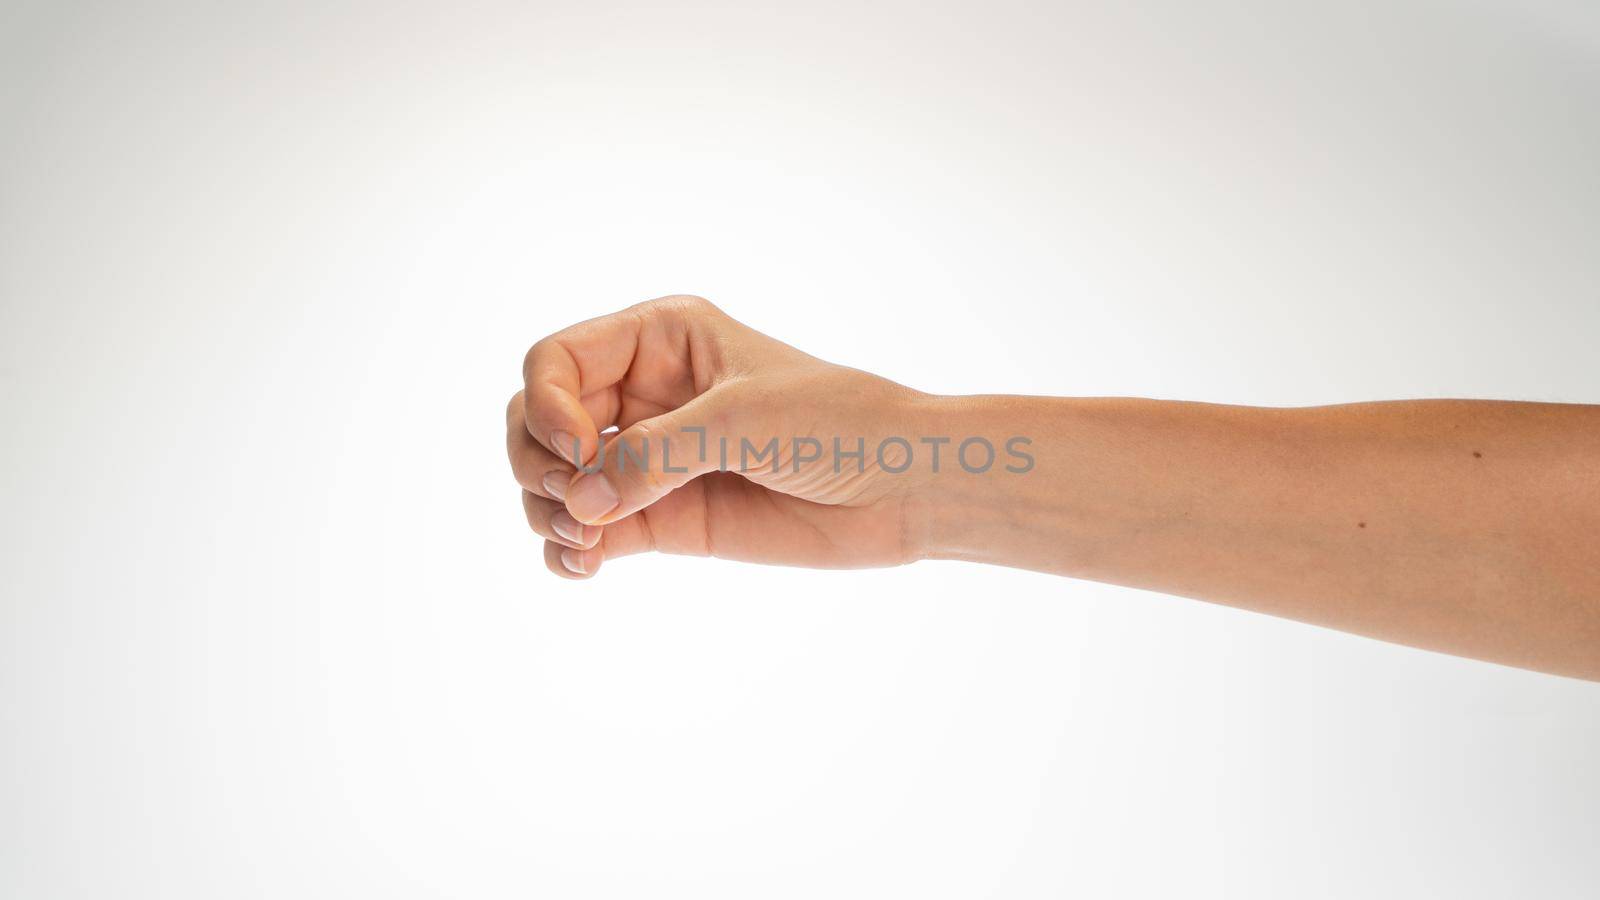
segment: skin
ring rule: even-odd
[[[809,567],[886,567],[927,559],[962,559],[1149,589],[1255,610],[1408,645],[1600,681],[1600,406],[1451,400],[1381,402],[1307,408],[1260,408],[1134,399],[927,395],[867,373],[821,361],[738,323],[702,298],[675,295],[563,329],[534,345],[524,362],[524,387],[507,406],[508,451],[531,529],[545,539],[545,564],[563,578],[591,579],[610,558],[650,551]],[[992,468],[974,475],[955,463],[956,444],[980,436],[998,450]],[[719,438],[730,441],[729,467],[737,469],[740,439],[759,449],[776,436],[779,459],[753,457],[746,471],[719,471]],[[832,441],[849,451],[863,438],[866,458],[833,467]],[[816,438],[822,459],[796,461],[795,437]],[[1029,471],[1004,449],[1014,436],[1028,437]],[[948,436],[937,473],[923,436]],[[892,442],[879,460],[875,448],[894,435],[910,441],[910,459]]]

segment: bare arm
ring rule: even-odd
[[[1600,681],[1600,406],[1433,399],[1282,410],[1133,399],[930,396],[859,371],[827,364],[744,326],[699,298],[673,296],[577,325],[538,342],[524,361],[524,387],[508,407],[508,450],[530,527],[545,539],[545,563],[563,578],[592,578],[609,559],[647,551],[704,555],[783,565],[858,568],[948,558],[1027,568],[1203,599],[1421,647]],[[749,458],[744,446],[773,452]]]
[[[1600,406],[1446,400],[1389,402],[1297,409],[1270,409],[1142,400],[975,397],[931,400],[931,416],[956,419],[956,430],[995,435],[1029,422],[1040,478],[972,479],[951,471],[915,504],[916,540],[929,556],[979,560],[1194,597],[1430,649],[1600,680]]]

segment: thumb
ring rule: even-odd
[[[730,400],[726,388],[713,388],[674,410],[637,422],[602,444],[600,453],[575,475],[566,492],[565,503],[570,514],[584,524],[598,525],[614,521],[645,507],[699,475],[718,469],[735,405]]]

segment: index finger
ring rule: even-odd
[[[594,457],[599,448],[599,428],[582,403],[584,397],[617,384],[627,375],[638,348],[643,316],[633,308],[577,324],[536,342],[523,360],[525,421],[531,436],[560,457],[580,466]]]

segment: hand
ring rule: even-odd
[[[531,529],[546,539],[545,562],[554,573],[572,578],[592,577],[607,559],[651,550],[758,562],[819,567],[891,566],[917,558],[903,521],[908,495],[922,483],[916,470],[892,474],[907,461],[899,444],[890,442],[878,453],[883,437],[914,434],[911,424],[925,395],[873,375],[823,362],[744,326],[701,297],[675,296],[655,300],[557,332],[533,345],[524,362],[525,385],[508,406],[508,451]],[[835,438],[846,455],[861,447],[864,456],[834,458]],[[579,472],[573,459],[597,471]]]

